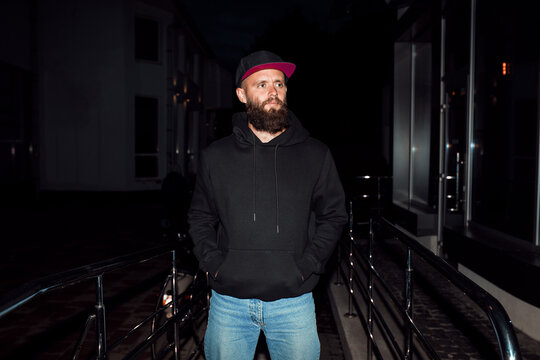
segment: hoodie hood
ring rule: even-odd
[[[233,127],[233,132],[238,142],[245,145],[252,145],[275,146],[277,145],[281,147],[294,145],[303,142],[309,138],[309,133],[302,125],[293,112],[289,110],[288,113],[289,127],[282,133],[267,143],[262,143],[248,126],[247,114],[244,112],[237,113],[233,115],[232,123]]]

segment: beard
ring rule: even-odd
[[[256,130],[266,132],[271,134],[275,134],[289,127],[288,114],[288,109],[285,101],[282,101],[277,98],[270,98],[259,104],[254,102],[248,101],[246,105],[246,109],[248,121]],[[264,105],[273,100],[277,101],[280,106],[279,109],[264,110]]]

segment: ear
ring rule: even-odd
[[[242,88],[237,88],[236,90],[236,94],[240,102],[245,103],[247,103],[246,93],[244,89]]]

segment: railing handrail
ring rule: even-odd
[[[434,254],[414,239],[397,228],[393,224],[383,217],[375,216],[375,221],[383,225],[395,235],[397,239],[403,242],[436,269],[462,291],[484,311],[492,324],[499,347],[500,353],[503,359],[514,360],[521,359],[519,347],[512,323],[506,311],[499,301],[463,274],[450,265],[442,258]]]
[[[397,228],[393,224],[383,217],[375,217],[376,221],[385,226],[385,228],[394,233],[399,240],[403,242],[412,249],[432,266],[436,269],[462,291],[484,311],[490,321],[496,336],[500,353],[503,359],[516,360],[521,359],[521,355],[516,335],[509,316],[504,308],[499,301],[473,281],[458,271],[444,260],[440,257],[434,254],[414,239]]]
[[[33,280],[3,295],[0,299],[0,319],[4,316],[27,302],[40,295],[48,292],[54,289],[74,284],[89,279],[94,278],[105,273],[114,271],[124,267],[144,262],[165,254],[174,250],[174,244],[167,244],[101,261],[91,264],[82,266],[62,272]]]

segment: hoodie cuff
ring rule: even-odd
[[[222,253],[221,252],[217,252],[211,256],[206,262],[204,266],[203,270],[209,273],[209,275],[213,277],[211,278],[216,278],[216,274],[223,263],[224,261],[224,257]]]
[[[304,279],[307,279],[313,273],[314,273],[317,267],[316,266],[313,258],[309,256],[304,255],[302,258],[297,261],[297,266],[302,275]]]

